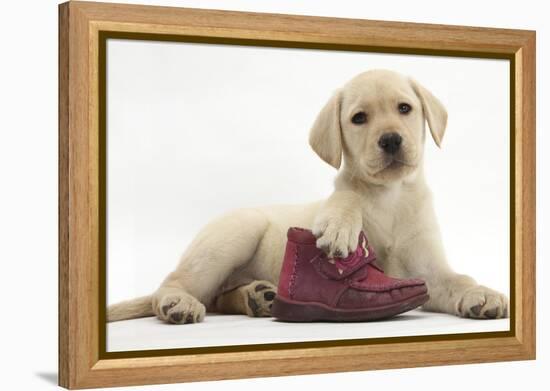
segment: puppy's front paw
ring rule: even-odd
[[[318,248],[324,251],[330,257],[339,257],[343,258],[347,257],[349,253],[355,251],[358,243],[358,239],[362,226],[362,218],[359,211],[324,211],[318,216],[314,222],[312,232],[317,238],[316,244]]]
[[[466,290],[463,296],[459,301],[457,305],[457,311],[460,316],[479,319],[490,319],[507,318],[509,315],[508,304],[508,300],[506,296],[489,288],[479,285]]]
[[[155,312],[158,318],[167,322],[175,324],[196,323],[201,322],[206,314],[205,306],[189,294],[184,293],[180,294],[167,294],[159,301]]]

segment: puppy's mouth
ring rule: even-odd
[[[406,165],[402,162],[397,160],[391,160],[389,164],[388,164],[382,169],[385,170],[396,170],[400,168],[404,165]]]
[[[386,157],[375,162],[371,162],[375,164],[369,164],[371,175],[375,176],[383,173],[390,172],[397,172],[405,168],[414,168],[416,165],[408,160],[403,159],[397,156],[393,157]]]

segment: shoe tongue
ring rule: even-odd
[[[347,277],[368,264],[376,260],[376,255],[363,232],[361,232],[359,236],[358,245],[355,251],[344,258],[335,257],[333,258],[322,257],[319,263],[320,271],[331,279],[339,280]]]

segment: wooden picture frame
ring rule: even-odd
[[[70,1],[59,6],[59,384],[67,389],[288,375],[530,359],[535,359],[535,32],[531,31],[329,18]],[[338,50],[506,59],[510,61],[511,109],[511,191],[511,274],[511,331],[505,332],[373,339],[366,342],[348,341],[268,345],[251,345],[249,349],[213,348],[207,350],[195,349],[181,353],[156,352],[149,355],[107,353],[105,347],[105,187],[101,181],[105,168],[105,150],[101,133],[105,128],[105,60],[106,38],[128,36],[141,39]]]

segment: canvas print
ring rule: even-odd
[[[509,330],[510,259],[510,64],[508,60],[158,41],[131,39],[107,39],[106,203],[107,351],[111,352],[475,333]]]

